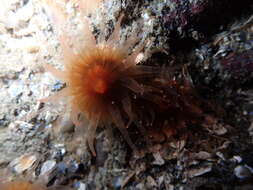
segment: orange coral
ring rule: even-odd
[[[125,112],[129,113],[130,105],[127,105],[129,98],[129,92],[142,93],[144,89],[135,79],[143,76],[149,74],[151,68],[136,65],[135,60],[143,46],[143,44],[136,48],[134,52],[130,55],[125,52],[139,39],[136,37],[131,37],[122,45],[118,44],[120,36],[119,33],[120,25],[123,15],[122,15],[116,25],[114,32],[108,40],[101,43],[97,44],[93,36],[87,27],[85,32],[90,37],[86,41],[85,48],[75,55],[71,49],[67,45],[64,40],[67,38],[62,38],[61,42],[65,59],[65,71],[60,71],[55,69],[48,65],[45,66],[46,69],[62,80],[67,84],[65,89],[60,92],[58,96],[51,97],[50,99],[63,96],[70,97],[69,102],[71,103],[72,111],[71,117],[77,127],[84,127],[78,118],[80,114],[87,118],[90,122],[88,129],[88,144],[94,156],[95,154],[93,143],[95,135],[96,129],[99,123],[107,124],[114,123],[120,130],[131,147],[135,149],[134,145],[127,134],[125,126],[121,114],[122,109],[117,107],[117,105],[124,106]]]
[[[32,184],[28,182],[22,181],[15,181],[13,182],[9,182],[4,184],[0,184],[0,189],[3,190],[45,190],[47,189],[40,187],[42,186]]]
[[[84,20],[85,26],[82,32],[86,38],[82,48],[76,54],[66,40],[70,38],[65,34],[61,34],[60,41],[64,57],[64,70],[62,71],[55,69],[49,65],[45,65],[45,69],[67,84],[66,87],[55,95],[41,101],[53,101],[61,98],[65,98],[66,102],[71,108],[71,118],[78,129],[86,129],[87,140],[89,147],[93,155],[95,156],[94,142],[97,126],[107,126],[113,124],[118,128],[131,148],[136,150],[136,146],[130,137],[127,130],[133,122],[144,138],[160,135],[165,139],[172,135],[176,134],[178,130],[184,129],[188,123],[192,123],[199,118],[202,112],[191,90],[191,86],[187,77],[180,82],[172,78],[174,76],[167,69],[147,66],[138,65],[136,61],[138,55],[145,45],[145,43],[140,43],[129,55],[128,53],[139,40],[136,33],[129,37],[124,43],[120,43],[120,26],[123,15],[121,15],[116,23],[114,31],[111,35],[108,40],[104,40],[105,36],[101,33],[97,44],[94,36],[90,30],[87,20]],[[85,124],[86,118],[89,122],[88,126]],[[159,117],[155,117],[158,112]]]

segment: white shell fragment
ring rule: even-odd
[[[43,175],[52,170],[56,165],[56,161],[54,160],[49,160],[45,162],[44,162],[42,166],[40,175]]]
[[[200,168],[194,169],[192,169],[187,172],[189,177],[191,178],[195,177],[200,176],[211,171],[212,169],[212,167],[210,166],[205,166]]]
[[[16,173],[20,174],[26,170],[32,167],[36,160],[37,160],[37,156],[33,154],[28,154],[24,155],[14,160],[10,163],[10,165],[14,170]]]
[[[252,175],[253,177],[253,169],[246,165],[241,165],[237,166],[234,170],[234,172],[235,176],[239,178],[240,179],[246,179],[251,177]]]
[[[157,153],[153,153],[153,156],[155,159],[152,164],[155,165],[159,165],[160,166],[164,164],[165,164],[165,160],[164,160],[159,152],[155,152]]]

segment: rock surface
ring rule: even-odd
[[[35,181],[43,181],[47,186],[62,185],[68,188],[72,187],[76,189],[164,189],[168,190],[177,189],[229,189],[252,188],[252,171],[248,168],[253,168],[253,143],[253,96],[252,91],[253,67],[253,4],[251,0],[241,2],[225,0],[171,0],[163,1],[157,0],[147,1],[123,0],[125,1],[107,0],[105,4],[106,15],[103,20],[106,25],[108,35],[112,31],[113,25],[121,12],[125,13],[122,26],[122,37],[126,36],[133,30],[138,29],[140,20],[143,26],[142,31],[143,38],[147,38],[149,42],[145,50],[143,64],[169,67],[186,65],[195,87],[201,97],[209,99],[212,106],[219,111],[219,120],[207,120],[213,123],[202,130],[195,129],[187,140],[181,139],[170,142],[166,150],[152,154],[135,155],[121,139],[118,130],[113,131],[113,138],[104,130],[98,130],[96,140],[97,158],[92,157],[85,145],[78,146],[71,144],[73,140],[73,127],[71,122],[64,118],[60,124],[57,119],[62,113],[62,106],[55,107],[45,106],[38,102],[40,98],[45,97],[64,87],[61,83],[48,74],[42,73],[41,64],[48,63],[62,69],[62,57],[56,32],[49,15],[45,11],[40,0],[0,0],[0,149],[0,167],[10,169],[10,176],[20,175],[24,173],[33,176],[30,180]],[[101,18],[94,16],[90,17],[95,34],[99,32]],[[66,4],[69,14],[75,15],[76,9],[72,9],[71,4]],[[158,151],[160,147],[150,147]]]

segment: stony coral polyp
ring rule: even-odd
[[[130,55],[126,53],[139,39],[135,36],[130,37],[123,44],[119,44],[120,38],[120,25],[123,15],[121,15],[115,26],[115,30],[107,40],[97,43],[93,35],[87,26],[86,27],[84,32],[86,34],[85,48],[81,49],[76,55],[70,48],[65,41],[67,37],[60,36],[60,40],[63,51],[65,63],[64,71],[57,70],[49,65],[45,65],[45,69],[66,83],[66,88],[61,91],[57,94],[51,97],[41,100],[45,102],[59,98],[66,97],[71,106],[71,118],[75,125],[82,128],[85,127],[80,118],[82,117],[86,118],[89,122],[87,133],[88,144],[93,154],[96,155],[94,147],[94,143],[95,133],[98,125],[109,125],[113,123],[121,132],[130,146],[135,150],[135,146],[129,137],[126,129],[125,118],[121,117],[123,112],[128,115],[129,121],[132,117],[131,112],[131,99],[130,94],[134,93],[139,94],[144,92],[144,89],[142,85],[138,83],[136,79],[142,78],[153,73],[152,69],[144,66],[136,65],[136,59],[143,47],[144,43],[139,45],[135,49]]]
[[[90,122],[88,129],[88,141],[90,148],[95,156],[95,151],[93,147],[93,143],[96,129],[99,124],[109,125],[113,123],[117,126],[125,137],[129,145],[133,148],[135,147],[126,132],[126,126],[121,115],[122,110],[126,113],[129,105],[125,105],[126,107],[123,107],[124,101],[131,98],[127,95],[133,92],[139,93],[143,91],[143,87],[134,79],[140,77],[147,72],[140,66],[136,66],[133,62],[129,62],[133,57],[126,56],[120,48],[112,47],[106,44],[96,46],[91,52],[89,52],[82,54],[81,59],[72,63],[71,68],[66,70],[68,78],[68,85],[70,96],[72,96],[71,104],[77,108]]]
[[[136,146],[129,137],[127,128],[133,123],[138,131],[147,139],[158,134],[163,137],[168,137],[179,129],[184,128],[187,122],[191,122],[192,118],[196,118],[201,115],[201,111],[197,104],[195,105],[194,98],[191,93],[190,86],[187,79],[180,83],[172,79],[171,73],[166,70],[161,68],[138,65],[136,61],[138,55],[145,45],[143,41],[133,49],[134,45],[140,40],[135,33],[127,39],[124,43],[120,44],[120,26],[123,15],[121,15],[116,23],[114,31],[107,40],[100,40],[98,44],[88,26],[86,19],[83,33],[86,37],[84,46],[76,53],[71,49],[66,41],[68,37],[61,33],[60,41],[64,57],[64,71],[57,70],[49,65],[45,65],[45,69],[66,83],[66,87],[57,94],[41,101],[49,101],[64,97],[71,108],[71,118],[77,128],[85,129],[86,136],[89,147],[93,155],[95,156],[94,140],[97,127],[102,125],[106,126],[114,124],[120,131],[131,148],[136,150]],[[156,112],[163,116],[161,120],[156,117]],[[105,35],[101,34],[98,39],[105,39]],[[88,125],[86,125],[83,118],[88,121]],[[127,53],[132,49],[131,54]]]

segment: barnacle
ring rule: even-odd
[[[122,43],[120,43],[120,27],[122,19],[124,15],[122,14],[115,25],[113,32],[106,41],[103,33],[98,37],[99,41],[98,43],[89,28],[88,21],[84,19],[85,26],[82,33],[85,34],[85,40],[82,48],[76,53],[68,44],[66,34],[61,34],[60,41],[64,57],[64,70],[62,71],[56,69],[49,65],[45,65],[45,69],[61,80],[66,83],[66,88],[54,95],[41,101],[53,101],[64,97],[71,109],[71,118],[77,128],[81,129],[86,128],[86,136],[89,147],[93,155],[96,155],[94,147],[94,140],[96,132],[97,126],[108,126],[112,124],[118,128],[131,148],[136,150],[136,146],[130,137],[128,132],[128,128],[136,127],[136,131],[140,132],[146,139],[153,138],[158,135],[164,139],[172,135],[176,134],[178,130],[185,128],[187,124],[198,119],[202,112],[191,89],[190,81],[186,76],[180,81],[175,80],[172,73],[168,69],[141,65],[137,64],[137,57],[145,45],[145,42],[141,42],[133,49],[134,45],[140,40],[136,31]],[[85,120],[89,121],[88,125],[85,125]]]

